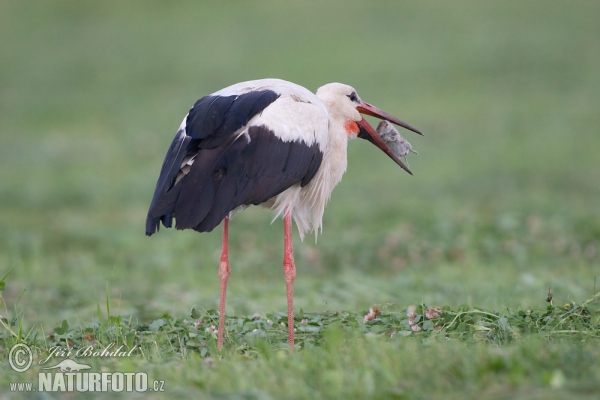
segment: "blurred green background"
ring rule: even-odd
[[[405,135],[421,155],[408,158],[416,177],[410,177],[371,144],[358,139],[349,145],[349,168],[326,210],[323,234],[316,245],[310,236],[302,244],[295,235],[298,273],[295,308],[310,311],[330,309],[364,310],[375,303],[469,304],[499,310],[505,307],[543,307],[548,286],[552,286],[557,301],[586,298],[599,288],[595,280],[600,271],[600,137],[600,31],[598,2],[492,1],[361,2],[357,1],[313,2],[1,1],[0,16],[0,276],[14,266],[3,295],[11,314],[16,300],[27,324],[51,328],[64,318],[94,320],[97,304],[104,308],[107,289],[114,314],[130,315],[146,323],[166,312],[184,316],[192,306],[209,309],[218,306],[217,266],[220,249],[220,228],[209,234],[164,229],[150,239],[144,236],[145,217],[163,157],[185,113],[198,98],[241,80],[277,77],[298,83],[314,91],[325,83],[338,81],[355,86],[362,98],[420,128],[426,136]],[[227,313],[236,314],[285,310],[285,290],[282,271],[282,221],[270,224],[270,212],[252,207],[231,221],[231,274]]]

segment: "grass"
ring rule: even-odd
[[[83,357],[94,368],[107,368],[124,372],[144,370],[153,378],[167,383],[168,395],[189,395],[190,387],[199,392],[220,397],[225,393],[242,398],[336,398],[340,397],[415,398],[438,396],[484,396],[494,398],[517,395],[535,398],[570,395],[583,398],[596,392],[599,327],[598,294],[582,303],[570,303],[560,306],[550,305],[544,310],[522,310],[512,313],[507,310],[501,314],[462,306],[457,311],[447,307],[411,306],[409,312],[394,310],[389,304],[381,310],[373,306],[367,315],[344,311],[307,313],[301,311],[296,317],[298,353],[287,355],[285,313],[277,312],[264,316],[228,317],[226,323],[227,334],[226,349],[221,352],[216,349],[216,335],[214,331],[218,316],[215,310],[201,312],[193,308],[188,316],[175,317],[166,315],[145,325],[117,316],[99,317],[97,322],[71,327],[66,320],[45,338],[28,337],[24,340],[34,348],[37,360],[54,359],[57,347],[64,352],[90,351],[91,346],[100,349],[123,349],[136,355],[123,361],[119,358]],[[169,385],[184,378],[187,388]],[[19,341],[15,336],[4,342],[8,345]],[[223,379],[242,375],[245,379]],[[30,372],[29,380],[36,379]]]
[[[255,2],[251,8],[241,3],[150,2],[104,3],[4,1],[0,5],[0,114],[0,242],[1,312],[7,327],[0,327],[0,393],[5,394],[10,381],[36,380],[37,367],[21,375],[8,368],[7,349],[19,340],[33,345],[37,362],[54,346],[120,343],[141,350],[129,358],[80,358],[96,371],[144,371],[166,383],[164,397],[263,398],[566,398],[598,398],[598,277],[600,270],[600,190],[597,167],[600,92],[597,5],[592,2],[553,4],[530,2],[362,4],[358,2],[298,3]],[[426,137],[407,136],[420,155],[409,159],[415,177],[410,177],[364,140],[349,143],[349,170],[333,194],[318,243],[294,237],[298,271],[295,294],[299,351],[289,357],[282,349],[284,328],[276,324],[285,306],[282,260],[281,220],[271,224],[269,211],[251,207],[231,221],[230,252],[232,267],[228,293],[228,334],[225,351],[217,355],[210,327],[218,304],[219,229],[207,234],[163,230],[151,238],[143,237],[144,219],[164,153],[183,115],[197,98],[237,81],[276,76],[314,89],[329,81],[353,84],[362,98],[422,129]],[[406,312],[409,305],[441,306],[446,312],[434,323],[417,306],[419,332],[412,331]],[[362,318],[377,304],[382,315],[365,324]],[[554,305],[545,302],[549,286],[554,294]]]

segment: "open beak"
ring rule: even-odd
[[[368,140],[384,152],[402,168],[411,175],[413,175],[409,168],[393,153],[379,135],[364,118],[357,122],[360,129],[358,137]],[[368,103],[363,102],[355,108],[361,113],[381,119],[389,121],[399,126],[417,133],[423,135],[419,130],[415,128],[395,117],[387,113]]]

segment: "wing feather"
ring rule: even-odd
[[[269,128],[261,116],[265,109],[275,112],[274,107],[281,107],[279,93],[267,89],[228,96],[225,92],[205,97],[197,101],[184,120],[167,152],[148,214],[146,226],[146,235],[151,235],[159,229],[160,221],[166,227],[171,227],[174,217],[177,229],[194,229],[201,232],[213,230],[231,211],[241,206],[261,204],[294,185],[306,185],[316,173],[322,161],[323,152],[318,141],[290,140],[283,131],[283,136]],[[315,128],[306,120],[306,126],[293,129],[309,130]],[[282,129],[279,122],[277,128]]]

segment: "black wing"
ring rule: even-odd
[[[161,220],[165,227],[170,227],[175,216],[177,229],[194,229],[201,232],[213,230],[232,210],[242,205],[259,204],[268,200],[296,183],[306,185],[312,178],[321,164],[322,154],[316,142],[309,146],[305,142],[283,141],[266,126],[252,126],[243,133],[243,128],[254,115],[258,114],[278,98],[278,93],[267,90],[228,97],[208,96],[199,100],[189,112],[184,129],[180,128],[167,153],[148,214],[146,226],[147,236],[158,230]],[[194,158],[187,174],[177,179],[183,161]]]

